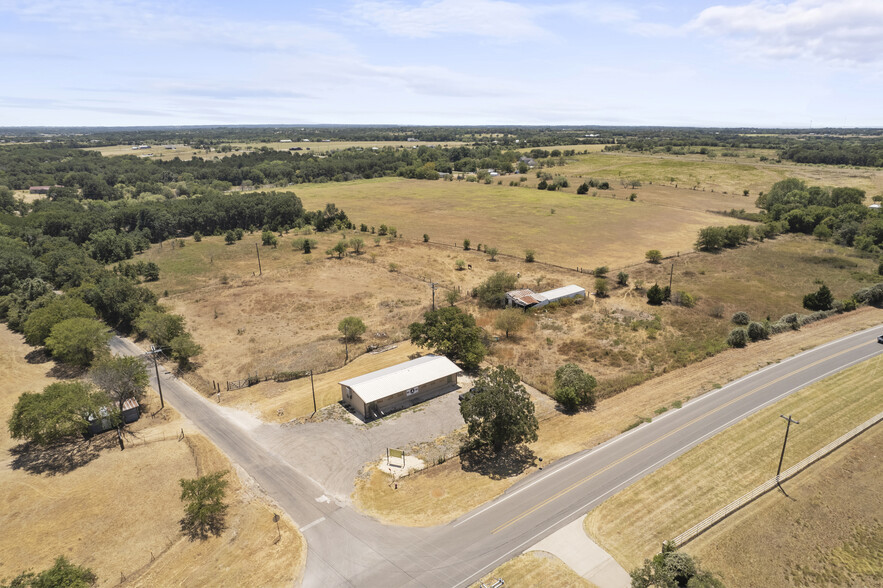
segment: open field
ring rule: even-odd
[[[739,157],[717,157],[712,159],[702,155],[679,155],[600,151],[568,157],[566,165],[543,169],[553,175],[564,175],[570,179],[571,186],[566,190],[573,191],[585,179],[592,178],[609,181],[614,191],[628,194],[635,190],[640,196],[643,190],[660,184],[682,188],[712,191],[717,194],[726,193],[743,199],[746,209],[751,207],[759,192],[768,190],[773,183],[788,177],[794,177],[804,180],[811,185],[856,187],[866,190],[869,197],[883,192],[883,171],[875,168],[805,164],[786,162],[759,161],[759,155],[775,158],[775,151],[759,149],[735,150],[709,147],[712,152],[739,151]],[[620,180],[639,179],[644,185],[636,190],[620,186]],[[536,184],[535,171],[528,174],[532,186]],[[745,188],[750,191],[750,198],[742,198]],[[746,157],[753,152],[758,158]]]
[[[684,548],[702,559],[704,566],[719,573],[726,585],[753,588],[800,586],[883,586],[883,523],[880,519],[880,482],[883,472],[879,453],[883,442],[883,427],[877,425],[787,482],[788,499],[778,492],[770,492],[708,531]]]
[[[656,410],[671,407],[767,365],[828,341],[880,323],[883,319],[883,310],[865,308],[853,313],[832,318],[742,349],[727,350],[709,359],[663,375],[599,402],[595,410],[569,415],[559,413],[548,403],[537,406],[537,416],[540,421],[539,440],[528,447],[548,463],[587,448],[593,447],[619,434],[639,418],[652,418]],[[523,476],[519,475],[497,479],[466,469],[458,457],[400,480],[398,490],[392,491],[385,475],[377,472],[357,481],[352,501],[360,510],[387,523],[415,526],[428,526],[446,523],[501,494]]]
[[[626,569],[631,569],[658,552],[661,544],[775,475],[784,432],[781,414],[792,414],[801,423],[791,428],[783,469],[787,468],[883,410],[883,393],[879,384],[883,366],[883,358],[876,357],[814,384],[764,409],[691,450],[677,459],[620,492],[589,513],[585,521],[587,533]],[[827,466],[823,460],[809,467],[818,470]],[[792,483],[786,480],[783,485],[788,489]]]
[[[425,233],[434,241],[460,246],[467,237],[475,248],[479,243],[497,247],[500,252],[521,257],[528,248],[536,250],[536,259],[570,267],[620,266],[640,261],[647,250],[658,249],[667,255],[692,249],[698,229],[705,226],[735,224],[737,220],[706,212],[713,210],[745,207],[747,198],[681,190],[693,199],[687,204],[678,201],[675,189],[658,190],[666,193],[673,206],[656,206],[643,201],[629,202],[626,194],[619,190],[618,199],[575,195],[575,185],[572,192],[552,192],[508,186],[478,184],[473,182],[409,180],[400,177],[349,182],[303,185],[292,187],[308,209],[323,208],[330,201],[345,211],[353,222],[377,226],[384,224],[394,226],[408,239],[421,239]]]
[[[552,554],[544,552],[528,552],[514,558],[499,566],[480,581],[489,586],[499,578],[504,580],[506,586],[518,587],[545,586],[553,586],[557,588],[593,588],[594,584],[578,576],[573,570]],[[481,585],[477,583],[471,588],[477,588]]]
[[[228,152],[218,152],[213,148],[209,150],[195,148],[181,144],[174,144],[174,149],[166,149],[164,145],[151,145],[149,149],[134,150],[131,145],[118,145],[99,147],[88,147],[83,149],[89,151],[98,151],[104,156],[112,156],[133,155],[137,157],[144,157],[150,154],[150,159],[169,160],[177,157],[183,160],[189,160],[195,157],[201,157],[205,159],[216,159],[235,154],[251,152],[263,148],[279,151],[288,151],[297,147],[303,152],[315,152],[324,153],[330,151],[352,148],[362,148],[366,149],[390,147],[395,148],[410,148],[425,145],[459,146],[464,143],[455,141],[442,143],[427,142],[385,141],[331,141],[327,142],[319,141],[295,141],[288,143],[275,142],[271,143],[254,143],[232,142],[228,144],[235,150]]]
[[[91,443],[51,450],[22,452],[19,444],[9,438],[5,424],[18,397],[24,391],[37,391],[56,380],[47,375],[54,363],[33,363],[32,348],[24,344],[21,337],[4,328],[0,330],[0,371],[4,376],[4,387],[0,399],[0,415],[4,424],[0,436],[3,464],[0,473],[0,578],[10,578],[27,569],[39,570],[49,566],[58,555],[64,555],[76,564],[92,568],[99,578],[99,586],[130,585],[215,585],[248,584],[275,586],[290,585],[302,574],[306,550],[302,536],[286,517],[280,521],[281,540],[274,544],[277,534],[270,507],[232,471],[228,477],[228,529],[219,537],[193,543],[181,536],[178,523],[183,511],[178,480],[232,467],[227,459],[210,443],[192,431],[188,423],[168,407],[156,418],[147,413],[132,427],[134,434],[125,451],[119,451],[113,432],[94,438]],[[184,442],[176,439],[180,428],[188,431]]]

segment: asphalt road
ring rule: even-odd
[[[883,352],[883,346],[875,341],[882,328],[878,327],[834,341],[765,368],[700,397],[600,446],[571,456],[525,478],[499,498],[444,526],[418,529],[384,525],[325,498],[322,488],[298,472],[297,466],[266,450],[242,429],[229,422],[213,404],[170,375],[161,372],[165,399],[195,424],[235,462],[247,471],[299,526],[308,542],[307,567],[303,584],[308,587],[351,586],[465,586],[583,514],[602,501],[706,439],[756,411],[812,383]],[[116,337],[110,342],[115,353],[136,354],[141,352],[130,342]]]

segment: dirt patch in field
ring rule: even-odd
[[[484,577],[480,583],[473,584],[471,588],[478,588],[483,585],[491,586],[498,578],[502,578],[507,586],[552,586],[564,588],[591,588],[595,585],[581,577],[562,561],[550,553],[544,552],[531,552],[517,556],[501,565]]]
[[[0,449],[4,453],[0,477],[0,543],[0,578],[10,578],[25,570],[47,568],[58,555],[64,555],[76,564],[90,567],[98,575],[100,587],[123,583],[149,586],[179,584],[198,585],[249,584],[278,586],[291,584],[302,573],[305,557],[305,543],[293,524],[283,516],[278,527],[272,520],[272,509],[231,470],[228,500],[231,506],[227,530],[221,537],[192,543],[180,535],[179,519],[183,516],[178,480],[218,469],[230,469],[230,462],[210,443],[193,432],[189,423],[167,407],[159,416],[143,415],[126,439],[126,451],[120,451],[113,432],[97,436],[93,440],[46,450],[28,449],[9,437],[5,427],[0,432]],[[0,418],[4,424],[21,392],[36,391],[57,380],[46,375],[52,364],[28,362],[33,350],[17,335],[0,327],[0,370],[4,375],[4,387],[0,397]],[[159,404],[151,392],[149,403]],[[182,428],[187,435],[179,440]]]

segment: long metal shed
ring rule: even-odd
[[[343,403],[349,406],[364,420],[378,418],[395,411],[414,405],[458,388],[457,379],[462,370],[445,356],[428,355],[416,359],[340,382]]]

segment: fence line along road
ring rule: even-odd
[[[677,547],[681,547],[729,515],[777,486],[780,482],[793,476],[874,425],[883,420],[883,411],[830,443],[783,472],[777,477],[772,478],[713,514],[668,542]]]

